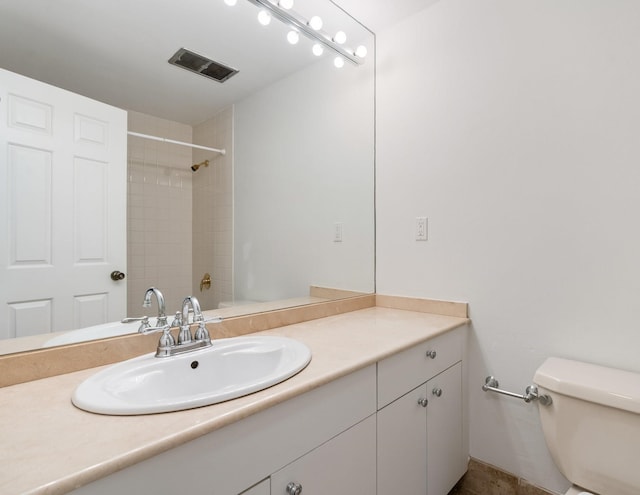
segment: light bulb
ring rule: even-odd
[[[360,58],[362,58],[366,57],[367,53],[367,48],[363,45],[359,45],[361,46],[358,46],[355,52],[355,55]]]
[[[324,51],[324,47],[319,43],[315,43],[312,48],[312,51],[315,56],[320,56],[322,55]]]
[[[314,16],[309,20],[308,24],[311,28],[317,31],[321,29],[322,29],[323,23],[322,19],[318,16]]]
[[[271,20],[271,16],[267,11],[263,10],[261,10],[258,15],[258,20],[261,25],[266,26],[270,24]]]
[[[343,31],[338,31],[335,35],[333,39],[333,41],[339,44],[344,44],[346,41],[346,33]]]
[[[235,6],[237,4],[237,0],[224,0],[225,4],[229,6]]]
[[[296,30],[292,30],[288,32],[287,37],[288,42],[293,45],[297,44],[299,40],[299,34]]]
[[[294,3],[294,1],[292,0],[280,0],[278,3],[279,6],[283,8],[288,10],[292,8]]]
[[[337,68],[341,68],[344,66],[345,62],[343,58],[339,56],[334,59],[334,66]]]

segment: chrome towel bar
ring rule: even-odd
[[[537,400],[539,401],[541,405],[548,406],[552,404],[552,400],[550,396],[545,394],[539,395],[537,385],[531,385],[526,388],[524,395],[515,393],[500,389],[498,380],[492,376],[486,376],[485,383],[482,387],[482,390],[486,392],[489,391],[524,400],[527,403]]]

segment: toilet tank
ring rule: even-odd
[[[581,362],[557,358],[548,358],[535,373],[534,381],[540,393],[550,395],[553,401],[549,406],[539,405],[542,427],[547,445],[558,468],[569,481],[585,489],[604,495],[640,495],[640,374]]]

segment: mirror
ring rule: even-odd
[[[307,19],[316,14],[324,17],[326,33],[342,30],[348,35],[347,46],[365,45],[368,51],[364,64],[335,68],[328,49],[320,58],[310,54],[313,42],[302,35],[295,46],[285,41],[289,28],[274,18],[268,27],[257,24],[258,7],[245,0],[230,8],[223,0],[185,0],[163,6],[151,0],[112,0],[51,2],[47,0],[0,0],[0,67],[127,110],[130,130],[228,149],[224,157],[204,151],[129,137],[128,170],[128,317],[156,311],[140,307],[145,288],[157,285],[166,296],[168,313],[176,311],[183,297],[192,293],[203,302],[203,309],[236,315],[374,291],[374,35],[329,0],[295,0],[294,11]],[[166,63],[182,46],[240,71],[222,84]],[[28,336],[0,342],[0,354],[41,347]],[[206,272],[211,275],[211,288],[201,287]],[[171,214],[183,206],[186,211],[176,220]],[[157,196],[145,200],[135,196],[140,192]],[[311,291],[312,287],[340,289],[336,291]],[[164,243],[177,233],[180,243]],[[210,161],[193,172],[190,166]],[[177,226],[180,221],[188,227],[182,232]]]

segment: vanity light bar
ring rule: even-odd
[[[268,0],[247,0],[257,6],[265,9],[285,23],[297,29],[306,36],[311,39],[319,42],[328,48],[356,65],[362,65],[364,61],[353,53],[345,49],[336,43],[326,34],[319,30],[317,31],[310,27],[304,20],[299,18],[294,14],[279,7]]]

